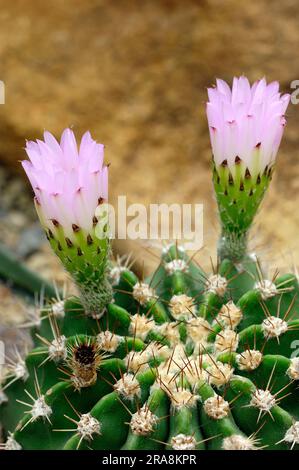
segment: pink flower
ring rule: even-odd
[[[53,224],[62,226],[64,233],[67,237],[72,238],[74,225],[89,233],[93,227],[93,220],[97,206],[104,200],[108,199],[108,167],[103,165],[104,146],[93,140],[88,131],[83,135],[79,148],[72,130],[66,129],[62,134],[59,144],[50,132],[44,132],[44,141],[39,140],[27,142],[25,150],[30,160],[23,161],[22,165],[30,181],[35,194],[36,205],[42,224],[45,228],[53,229]]]
[[[291,96],[287,94],[281,95],[279,91],[279,82],[273,82],[267,85],[265,78],[255,82],[251,87],[247,77],[234,78],[232,89],[222,80],[218,79],[216,87],[208,89],[209,102],[207,104],[207,115],[214,160],[217,167],[224,162],[231,168],[240,158],[252,174],[263,172],[266,167],[271,167],[275,161],[286,121],[284,115]]]

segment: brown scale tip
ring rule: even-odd
[[[87,243],[88,245],[92,245],[93,244],[93,240],[90,234],[88,234],[87,237]]]
[[[236,156],[235,161],[236,164],[240,164],[242,160],[241,159],[239,156]]]
[[[73,244],[71,240],[67,237],[65,239],[66,243],[69,248],[73,247]]]
[[[83,253],[80,247],[78,247],[77,250],[77,254],[78,256],[82,256],[83,254]]]
[[[55,227],[58,227],[60,225],[58,221],[55,219],[51,219],[52,222]]]
[[[77,232],[81,229],[80,228],[78,225],[74,224],[72,224],[72,225],[73,232]]]
[[[54,237],[53,233],[49,228],[47,234],[47,235],[49,238],[50,239],[54,239]]]

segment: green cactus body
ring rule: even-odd
[[[2,390],[1,420],[8,437],[5,448],[40,449],[74,449],[175,450],[299,449],[299,410],[298,401],[299,359],[292,357],[299,326],[298,303],[298,281],[294,275],[286,275],[272,282],[259,279],[254,261],[248,262],[246,271],[226,260],[209,276],[190,260],[180,247],[172,246],[163,250],[160,267],[150,279],[141,282],[128,268],[111,267],[111,280],[115,295],[100,319],[92,318],[81,300],[76,298],[65,299],[58,307],[55,303],[40,314],[43,319],[33,332],[35,346],[23,363],[20,359],[10,367]]]

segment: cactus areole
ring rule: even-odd
[[[210,273],[205,273],[178,243],[163,247],[159,267],[149,279],[139,279],[125,262],[112,262],[109,237],[98,238],[95,232],[97,207],[107,199],[108,169],[103,163],[103,146],[98,144],[86,133],[78,147],[72,130],[65,130],[59,143],[46,131],[44,141],[28,142],[26,148],[29,159],[23,165],[33,187],[38,215],[52,247],[78,286],[79,296],[53,299],[40,310],[40,320],[32,329],[34,347],[25,358],[18,356],[8,364],[0,393],[0,417],[7,438],[2,447],[8,450],[28,449],[181,450],[284,450],[299,449],[299,360],[294,353],[294,342],[298,341],[299,317],[299,286],[296,274],[286,274],[272,278],[262,270],[260,263],[247,250],[248,231],[270,180],[285,121],[284,115],[290,96],[280,96],[277,82],[268,84],[263,79],[251,86],[245,77],[234,80],[232,90],[225,82],[218,80],[216,88],[210,89],[207,109],[213,152],[213,178],[219,210],[221,226],[219,261]]]

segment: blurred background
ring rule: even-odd
[[[112,203],[118,194],[127,194],[128,202],[155,203],[204,203],[204,248],[197,256],[198,263],[208,266],[210,255],[215,259],[215,249],[218,227],[210,173],[210,148],[205,112],[206,90],[219,76],[231,83],[233,75],[245,74],[252,82],[266,75],[267,80],[279,80],[283,91],[290,91],[290,83],[299,78],[299,8],[296,0],[255,0],[248,2],[233,0],[114,0],[50,0],[46,2],[39,0],[0,0],[0,78],[5,84],[6,101],[0,108],[0,241],[10,247],[17,256],[48,279],[63,282],[66,276],[42,235],[32,203],[32,193],[21,170],[19,160],[24,159],[24,139],[41,138],[43,130],[47,129],[59,137],[64,127],[71,126],[79,136],[89,128],[93,137],[106,145],[106,161],[110,163],[110,199]],[[289,105],[288,123],[281,148],[275,178],[253,232],[252,246],[269,264],[271,269],[279,267],[282,271],[299,262],[298,234],[299,222],[299,106]],[[17,307],[14,294],[5,282],[0,287],[0,322],[7,325],[23,321],[23,306]],[[115,244],[115,252],[122,253],[133,250],[138,260],[144,257],[146,268],[156,264],[156,260],[138,243],[123,242]]]

